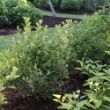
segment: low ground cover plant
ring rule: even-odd
[[[7,100],[5,96],[4,95],[3,91],[7,88],[13,88],[12,84],[11,86],[9,86],[6,84],[9,80],[10,81],[14,80],[20,76],[16,75],[17,69],[15,66],[14,66],[9,69],[11,69],[9,74],[7,74],[9,75],[5,74],[5,71],[1,71],[6,67],[3,65],[4,61],[7,66],[6,61],[8,63],[6,60],[8,59],[4,59],[4,60],[2,63],[0,59],[0,107],[8,102],[7,101]],[[4,58],[2,56],[4,55],[0,53],[0,57]]]
[[[66,94],[62,97],[59,95],[54,95],[55,97],[54,101],[58,102],[61,105],[57,108],[67,110],[109,110],[110,98],[110,64],[101,64],[97,62],[91,61],[88,61],[84,62],[79,62],[81,63],[81,67],[79,69],[81,73],[85,75],[85,74],[88,75],[88,79],[85,82],[84,86],[88,87],[87,88],[81,97],[81,92],[82,91],[78,90],[72,94]]]

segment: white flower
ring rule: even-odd
[[[79,97],[80,96],[76,94],[75,97],[75,99],[78,99]]]
[[[53,96],[59,99],[61,98],[61,95],[54,94]]]
[[[95,85],[97,88],[99,85],[99,83],[96,82]]]

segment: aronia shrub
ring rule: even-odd
[[[84,17],[82,21],[82,24],[81,22],[76,24],[77,23],[70,23],[68,30],[69,34],[68,33],[69,38],[70,52],[70,60],[78,60],[87,59],[98,60],[102,59],[105,55],[104,51],[108,50],[110,41],[109,37],[110,35],[110,26],[109,28],[110,20],[110,15],[101,14],[97,13],[96,13],[91,16],[92,17],[86,16]]]
[[[31,25],[35,26],[36,22],[41,18],[41,16],[37,9],[31,6],[27,1],[28,0],[19,0],[21,1],[17,0],[0,0],[0,27],[8,26],[12,26],[14,27],[19,25],[20,28],[23,28],[24,26],[24,17],[30,17],[30,19]]]
[[[19,75],[19,78],[14,81],[13,81],[9,83],[15,85],[16,89],[24,96],[40,94],[42,97],[49,97],[56,91],[58,91],[58,88],[62,85],[63,81],[64,78],[68,76],[67,66],[66,62],[69,56],[68,55],[68,51],[67,47],[68,45],[68,41],[66,33],[64,29],[59,25],[57,26],[53,29],[49,29],[46,27],[42,27],[41,24],[37,24],[37,26],[36,31],[31,32],[30,23],[29,24],[29,19],[27,19],[26,22],[27,25],[24,30],[26,30],[21,34],[22,33],[18,33],[14,42],[12,48],[9,52],[9,53],[4,54],[3,60],[4,59],[8,60],[4,63],[4,68],[0,71],[2,72],[4,71],[7,76],[10,72],[12,67],[14,66],[18,69],[17,70],[16,74]]]

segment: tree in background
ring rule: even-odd
[[[55,15],[56,17],[56,13],[52,3],[51,0],[48,0],[48,3],[50,7],[51,11],[54,17]]]

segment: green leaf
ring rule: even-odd
[[[108,102],[110,103],[110,97],[104,96],[103,99]]]

